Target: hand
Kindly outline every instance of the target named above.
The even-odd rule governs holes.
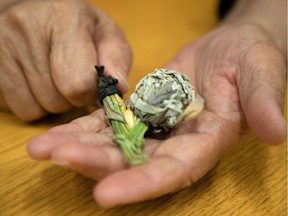
[[[141,201],[158,197],[189,186],[202,177],[216,164],[220,157],[236,145],[237,140],[248,124],[251,129],[265,142],[273,144],[281,143],[285,138],[285,126],[281,111],[284,99],[285,63],[283,57],[270,39],[268,34],[260,26],[248,25],[240,26],[222,26],[197,41],[193,42],[183,49],[166,67],[184,72],[189,75],[193,84],[205,99],[205,109],[196,119],[181,125],[177,129],[173,130],[166,140],[146,139],[146,150],[151,159],[146,165],[129,168],[125,164],[119,150],[112,142],[113,133],[105,123],[103,110],[99,110],[89,116],[80,118],[68,124],[56,127],[44,134],[37,136],[29,142],[28,151],[32,158],[40,160],[50,160],[59,165],[70,168],[86,176],[99,181],[94,190],[94,196],[97,202],[104,207],[108,207]]]
[[[12,111],[16,116],[25,121],[31,121],[42,117],[48,113],[59,113],[64,112],[74,107],[80,107],[92,104],[96,98],[96,82],[94,64],[105,65],[107,73],[111,74],[120,81],[119,88],[124,92],[128,90],[127,83],[127,74],[131,64],[131,51],[121,30],[109,16],[99,9],[80,0],[51,0],[47,1],[35,0],[26,0],[5,7],[0,16],[0,24],[1,28],[0,35],[0,108]]]

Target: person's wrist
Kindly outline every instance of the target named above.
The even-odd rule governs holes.
[[[286,19],[285,0],[280,0],[278,4],[269,0],[250,0],[246,0],[240,1],[238,0],[236,5],[226,17],[222,21],[219,25],[230,25],[234,26],[245,25],[257,25],[265,30],[271,37],[271,38],[282,52],[286,56],[287,40],[287,32]]]
[[[262,20],[256,17],[241,17],[243,18],[233,20],[233,19],[226,21],[222,21],[224,22],[220,24],[223,25],[228,25],[237,27],[238,26],[244,26],[242,25],[251,26],[258,26],[260,31],[261,27],[263,32],[267,33],[275,44],[281,51],[284,56],[288,55],[286,54],[287,49],[287,35],[285,29],[287,28],[283,27],[283,29],[278,26],[280,25],[272,25],[274,24],[268,22],[266,23]]]

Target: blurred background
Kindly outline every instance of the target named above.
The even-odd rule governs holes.
[[[217,12],[218,0],[148,0],[142,1],[120,0],[90,0],[90,2],[101,8],[105,11],[122,27],[131,46],[133,51],[134,60],[129,79],[129,83],[131,86],[128,96],[132,93],[137,82],[146,74],[152,72],[155,68],[162,67],[185,45],[191,41],[196,39],[212,29],[218,23]]]

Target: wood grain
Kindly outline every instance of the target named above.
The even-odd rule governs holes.
[[[190,215],[209,216],[240,216],[250,215],[257,216],[284,216],[287,212],[286,163],[287,158],[286,145],[271,147],[264,144],[251,134],[246,134],[232,153],[221,159],[217,166],[202,179],[191,187],[174,194],[137,204],[124,206],[108,210],[100,208],[93,200],[91,193],[95,182],[66,169],[60,168],[48,162],[39,163],[30,159],[26,153],[25,146],[28,140],[35,135],[45,131],[52,126],[67,122],[86,113],[85,110],[77,110],[63,115],[54,115],[32,124],[24,124],[9,113],[0,113],[0,215],[7,216],[72,216],[76,215],[85,216],[91,215],[100,216],[110,216],[161,215],[186,216]],[[95,0],[94,2],[110,14],[125,31],[135,55],[134,62],[129,80],[132,90],[136,83],[143,75],[164,64],[183,46],[190,41],[202,35],[216,25],[216,0],[197,0],[137,1]]]

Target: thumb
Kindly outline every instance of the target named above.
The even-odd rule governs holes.
[[[182,48],[169,62],[164,65],[164,68],[175,70],[184,73],[189,74],[191,70],[193,70],[195,66],[195,55],[198,47],[198,43],[195,41],[192,42]]]
[[[98,63],[105,66],[105,71],[110,75],[116,78],[119,82],[118,86],[120,90],[124,93],[128,91],[129,87],[128,82],[128,73],[132,63],[132,53],[130,48],[127,42],[124,34],[117,24],[105,13],[97,8],[94,9],[94,10],[98,17],[101,17],[96,25],[94,35],[94,39],[98,53]]]
[[[241,103],[243,109],[249,126],[255,134],[259,136],[263,141],[269,144],[279,144],[284,142],[286,137],[286,124],[283,115],[285,88],[286,65],[283,57],[278,50],[273,47],[259,44],[248,51],[240,61],[240,72],[237,80],[238,84]]]

